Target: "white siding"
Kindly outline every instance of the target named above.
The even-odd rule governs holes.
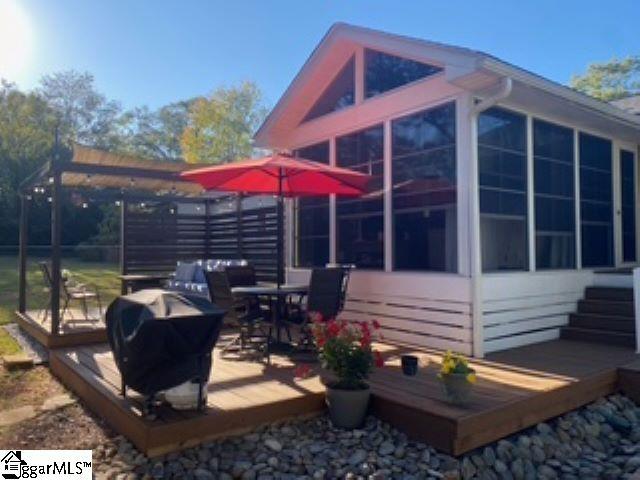
[[[528,272],[484,275],[482,284],[484,340],[485,353],[537,342],[558,338],[560,327],[568,323],[568,314],[576,310],[578,300],[583,296],[585,287],[593,283],[593,273],[589,271],[556,271],[552,272]]]
[[[451,349],[468,355],[472,353],[471,309],[470,279],[458,275],[423,273],[382,272],[353,271],[350,278],[346,305],[341,318],[352,320],[378,320],[382,326],[381,332],[385,340],[406,344],[437,349]],[[308,281],[309,272],[305,270],[290,270],[288,276],[288,281],[293,283]]]

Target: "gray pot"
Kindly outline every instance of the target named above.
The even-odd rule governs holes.
[[[444,387],[445,393],[449,402],[458,405],[466,405],[470,400],[473,386],[467,379],[467,374],[455,373],[448,374],[442,374],[441,381]]]
[[[350,429],[358,428],[363,424],[367,411],[370,394],[370,390],[368,386],[366,388],[357,390],[348,390],[333,388],[326,384],[326,402],[328,407],[331,420],[334,426],[341,428]]]

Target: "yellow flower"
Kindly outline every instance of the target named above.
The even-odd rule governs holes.
[[[469,373],[466,377],[467,381],[472,384],[475,384],[477,380],[475,373]]]

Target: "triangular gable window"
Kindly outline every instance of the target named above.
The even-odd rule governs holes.
[[[355,100],[355,64],[353,56],[340,71],[336,77],[329,86],[322,94],[307,114],[303,121],[307,121],[321,116],[353,105]]]
[[[365,98],[369,98],[374,96],[435,74],[440,72],[444,69],[436,66],[415,61],[380,52],[375,50],[365,49]]]

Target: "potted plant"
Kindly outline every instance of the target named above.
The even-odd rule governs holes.
[[[472,388],[476,381],[476,377],[475,370],[469,366],[466,358],[460,354],[447,351],[443,358],[441,369],[438,376],[444,387],[445,392],[449,401],[457,405],[465,405],[469,400],[472,392]]]
[[[327,372],[322,379],[326,389],[326,399],[331,420],[334,426],[351,429],[359,427],[363,422],[366,415],[370,394],[369,386],[366,381],[373,368],[383,366],[384,362],[380,353],[372,348],[373,336],[380,326],[377,322],[354,322],[332,319],[325,321],[317,315],[310,327],[323,369]],[[303,367],[297,371],[299,376],[305,376],[309,371],[308,367]]]

